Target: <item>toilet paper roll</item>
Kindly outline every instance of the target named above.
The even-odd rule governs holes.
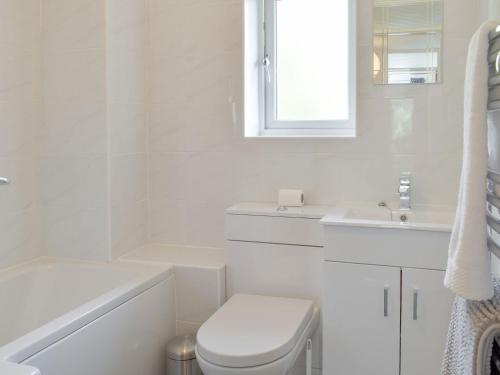
[[[280,189],[278,197],[278,202],[279,206],[284,207],[300,207],[304,205],[304,194],[302,190],[284,189]]]

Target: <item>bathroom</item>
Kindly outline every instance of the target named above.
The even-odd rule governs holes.
[[[495,374],[496,332],[484,336],[487,355],[464,343],[472,336],[456,338],[457,326],[467,324],[461,310],[490,300],[500,266],[487,239],[496,226],[486,220],[485,200],[477,211],[461,201],[487,180],[470,172],[494,170],[495,110],[472,116],[480,80],[469,44],[486,27],[495,53],[493,20],[500,20],[499,0],[0,0],[0,359],[0,375],[103,375],[218,374],[222,375]],[[481,235],[469,249],[460,236],[475,229]],[[450,266],[455,258],[474,258],[462,268]],[[187,355],[172,354],[172,344],[181,342]],[[470,135],[480,116],[483,138]],[[468,277],[460,286],[453,283],[462,273]],[[457,364],[455,356],[470,362]]]

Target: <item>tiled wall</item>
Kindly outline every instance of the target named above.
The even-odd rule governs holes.
[[[46,247],[48,254],[98,260],[109,260],[143,243],[145,239],[146,205],[146,172],[144,111],[145,103],[144,44],[145,12],[144,0],[43,0],[44,117],[45,127],[43,141],[43,186],[46,221]]]
[[[111,249],[112,259],[145,243],[146,239],[147,208],[146,189],[147,184],[146,163],[146,126],[145,122],[146,110],[145,76],[146,54],[145,35],[146,9],[145,0],[107,0],[107,113],[109,146],[110,188]]]
[[[0,225],[2,229],[2,245],[0,249],[0,268],[42,254],[100,260],[112,259],[144,243],[146,238],[146,202],[145,51],[145,0],[0,0],[0,7],[0,152],[0,174],[10,177],[13,183],[0,189]]]
[[[474,0],[445,1],[444,48],[444,80],[442,84],[423,86],[373,86],[371,76],[371,50],[372,0],[358,0],[358,137],[353,140],[249,140],[242,137],[242,0],[151,0],[149,8],[150,62],[150,108],[149,237],[153,241],[210,246],[221,246],[223,239],[223,210],[237,201],[274,201],[279,187],[305,189],[307,203],[332,204],[342,201],[360,201],[375,202],[394,198],[400,173],[407,170],[413,172],[413,202],[424,204],[455,205],[461,161],[462,110],[464,69],[468,41],[480,21],[481,10]]]
[[[481,0],[481,5],[483,13],[483,18],[485,19],[489,19],[500,20],[500,1],[498,0]]]
[[[237,201],[274,201],[279,187],[304,188],[308,203],[332,204],[342,201],[375,201],[394,198],[398,174],[407,169],[414,173],[414,202],[455,205],[460,164],[462,90],[467,43],[482,16],[481,7],[469,0],[445,1],[444,84],[428,86],[377,87],[371,84],[371,0],[358,0],[358,73],[359,137],[353,140],[250,140],[242,138],[242,0],[149,0],[146,10],[145,0],[1,0],[0,5],[0,101],[0,175],[8,175],[13,180],[9,187],[0,187],[0,222],[6,235],[0,254],[0,267],[41,254],[43,246],[48,254],[108,260],[144,242],[147,222],[150,241],[209,246],[223,245],[223,210]],[[144,91],[147,71],[150,85]],[[145,36],[145,17],[149,20]]]
[[[0,186],[0,268],[40,255],[43,250],[43,230],[39,190],[40,181],[37,143],[40,126],[40,110],[41,104],[40,81],[40,14],[39,0],[1,0],[0,6],[0,175],[11,178],[10,186]]]
[[[107,185],[108,179],[107,156],[106,97],[105,2],[101,0],[42,0],[43,66],[44,132],[42,140],[43,186],[46,220],[46,248],[49,255],[68,256],[90,259],[106,259],[109,239],[108,222],[108,198]]]

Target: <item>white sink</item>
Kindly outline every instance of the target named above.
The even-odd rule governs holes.
[[[379,207],[375,205],[359,206],[349,207],[337,210],[324,218],[321,223],[328,225],[341,225],[365,227],[382,227],[405,228],[419,230],[442,231],[447,232],[451,231],[454,218],[454,211],[438,208],[421,206],[408,210],[393,210],[387,207]]]
[[[324,252],[325,260],[355,263],[389,265],[433,269],[445,269],[446,265],[448,245],[454,217],[454,210],[428,206],[418,206],[409,210],[392,210],[387,207],[380,207],[374,205],[351,205],[343,208],[338,207],[321,220],[324,230],[326,246]]]

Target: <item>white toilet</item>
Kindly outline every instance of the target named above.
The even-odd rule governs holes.
[[[283,375],[287,374],[303,351],[307,341],[317,328],[319,317],[318,311],[311,300],[273,297],[243,294],[235,294],[209,319],[200,328],[197,335],[196,356],[200,367],[204,375]]]
[[[281,210],[277,205],[262,203],[240,203],[226,210],[226,231],[225,254],[227,295],[232,297],[204,323],[198,331],[196,351],[197,360],[204,375],[304,375],[306,366],[305,348],[308,339],[312,338],[312,368],[320,369],[321,362],[321,348],[319,314],[321,287],[322,236],[319,221],[331,208],[316,206],[306,206],[295,209]]]

